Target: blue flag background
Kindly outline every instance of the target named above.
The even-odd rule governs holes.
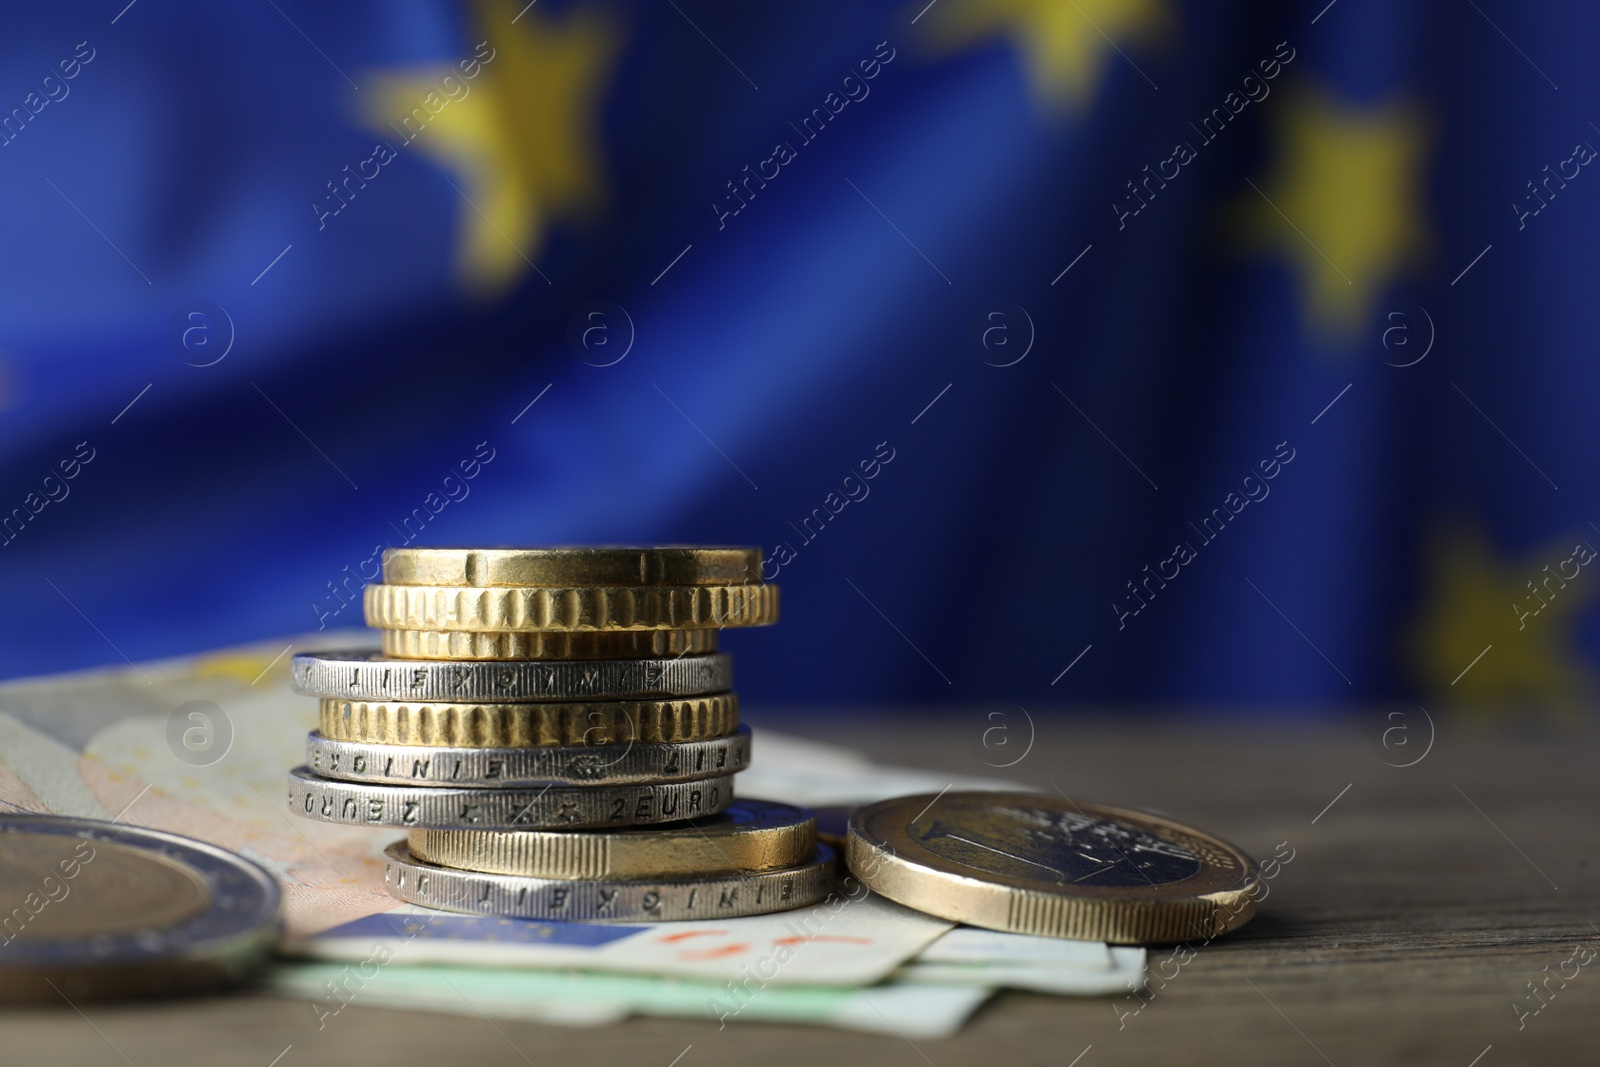
[[[947,0],[760,8],[708,0],[218,5],[118,0],[7,12],[0,50],[0,558],[7,596],[0,673],[19,676],[360,622],[358,591],[385,545],[668,542],[763,545],[785,601],[777,631],[727,637],[747,697],[786,702],[926,701],[1250,705],[1281,715],[1383,699],[1571,711],[1592,697],[1597,662],[1593,414],[1599,371],[1591,338],[1597,223],[1592,6],[1341,1],[1272,6],[1151,0]]]

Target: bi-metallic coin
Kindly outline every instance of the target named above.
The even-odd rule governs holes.
[[[1254,914],[1261,879],[1256,862],[1232,844],[1166,818],[1039,793],[951,792],[893,798],[856,809],[850,820],[846,860],[851,871],[872,890],[899,903],[947,919],[1003,931],[1121,943],[1204,940],[1240,927]]]
[[[169,833],[89,819],[33,814],[0,814],[0,964],[0,1001],[78,1002],[95,998],[156,995],[212,989],[249,977],[277,945],[282,895],[274,878],[259,866],[217,846]]]

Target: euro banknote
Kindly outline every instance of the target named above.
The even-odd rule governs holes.
[[[370,632],[316,635],[161,661],[0,684],[0,809],[118,820],[206,840],[257,861],[279,878],[286,900],[285,963],[274,971],[273,988],[308,996],[335,975],[361,974],[384,954],[383,981],[368,981],[363,998],[373,1004],[457,1003],[437,996],[443,980],[455,981],[486,1014],[530,1018],[527,991],[553,980],[561,986],[562,1021],[606,1022],[631,1012],[723,1014],[725,1021],[776,1017],[871,1030],[887,1019],[929,1035],[955,1026],[996,989],[1007,986],[1062,992],[1124,992],[1132,962],[1099,945],[969,931],[843,884],[830,900],[806,910],[716,923],[630,924],[540,923],[449,915],[402,904],[383,889],[382,849],[395,834],[300,820],[287,812],[283,785],[286,769],[303,762],[306,733],[316,726],[316,702],[289,689],[289,656],[316,648],[372,646]],[[1008,783],[878,765],[850,749],[762,730],[753,744],[754,764],[738,781],[741,794],[842,809],[887,795],[947,788],[1008,788]]]

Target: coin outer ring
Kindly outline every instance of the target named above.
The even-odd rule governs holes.
[[[369,701],[492,702],[621,700],[660,697],[681,697],[723,692],[732,688],[731,660],[725,653],[669,658],[576,661],[512,661],[502,662],[398,661],[370,651],[300,653],[292,658],[292,683],[296,692],[314,697]]]
[[[639,658],[711,653],[717,651],[717,629],[612,631],[596,633],[439,631],[386,629],[380,632],[383,654],[402,659],[468,660],[508,660],[531,659],[572,660]]]
[[[786,804],[736,799],[728,811],[714,824],[651,828],[637,832],[510,832],[417,829],[410,832],[407,843],[412,857],[424,863],[478,872],[553,879],[633,879],[758,872],[804,865],[812,858],[817,840],[815,820],[808,811]]]
[[[203,881],[211,898],[207,910],[151,937],[148,933],[105,935],[79,939],[14,937],[0,951],[0,1002],[59,999],[45,978],[78,1000],[111,996],[154,995],[214,988],[240,981],[262,964],[277,945],[282,922],[282,893],[275,879],[257,864],[214,845],[167,832],[67,816],[10,814],[0,817],[0,832],[48,835],[124,847],[154,853],[188,868]]]
[[[732,735],[738,725],[739,702],[735,693],[659,701],[605,701],[585,703],[538,702],[485,704],[386,702],[325,699],[320,702],[320,731],[328,739],[372,744],[488,748],[625,745],[631,743],[655,744],[700,741]]]
[[[348,825],[419,827],[450,829],[577,829],[657,824],[719,813],[733,801],[732,776],[709,777],[686,782],[647,785],[472,789],[432,786],[415,787],[361,784],[321,778],[302,765],[288,773],[288,800],[291,813],[315,820]]]
[[[896,809],[926,810],[939,798],[929,795],[896,798],[857,809],[851,816],[846,847],[846,866],[868,888],[900,904],[950,920],[1007,932],[1128,944],[1207,940],[1243,926],[1254,914],[1261,883],[1258,865],[1247,854],[1223,840],[1149,813],[1068,800],[1069,809],[1094,818],[1132,826],[1188,848],[1203,860],[1199,872],[1187,879],[1150,887],[1094,887],[1073,885],[1068,892],[1029,888],[1030,883],[985,870],[980,877],[957,872],[949,861],[930,854],[909,836],[907,824],[896,821]],[[1015,803],[1056,808],[1060,803],[1045,793],[993,793],[980,795],[999,804]]]
[[[736,583],[692,586],[583,586],[559,588],[436,586],[369,584],[363,589],[364,615],[369,626],[384,629],[436,631],[565,631],[578,632],[745,627],[775,624],[778,618],[779,596],[777,585]]]
[[[369,744],[327,739],[317,732],[308,734],[306,765],[313,774],[344,781],[415,786],[482,788],[540,787],[547,784],[600,786],[689,781],[743,771],[750,760],[750,729],[742,726],[732,736],[697,742],[557,747],[474,748]]]
[[[760,581],[763,555],[759,548],[633,547],[617,546],[532,549],[503,548],[499,549],[392,548],[383,555],[383,582],[401,585],[503,587],[551,586],[558,587],[728,584]]]
[[[426,907],[497,917],[576,921],[664,921],[729,918],[765,914],[807,906],[823,900],[832,888],[836,854],[825,845],[817,845],[814,858],[802,866],[745,875],[687,880],[589,880],[545,879],[465,871],[424,863],[414,858],[403,840],[386,848],[385,886],[394,897]]]

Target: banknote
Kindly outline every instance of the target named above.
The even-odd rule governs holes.
[[[354,920],[284,945],[287,954],[356,962],[371,958],[380,944],[408,964],[444,964],[639,973],[740,981],[756,975],[764,986],[866,984],[878,981],[950,929],[952,925],[869,893],[852,880],[842,884],[828,900],[813,906],[771,915],[660,924],[610,924],[538,921],[446,914],[409,905]]]
[[[271,991],[304,1001],[322,1029],[336,1027],[341,1011],[352,1005],[447,1013],[578,1026],[599,1026],[636,1014],[702,1018],[723,1028],[731,1023],[765,1021],[814,1024],[914,1038],[936,1038],[952,1035],[993,992],[990,988],[898,980],[860,989],[847,986],[786,986],[730,990],[728,984],[692,979],[566,971],[510,970],[492,968],[416,966],[402,963],[359,965],[312,962],[277,969],[267,979]]]
[[[944,984],[1025,990],[1059,995],[1088,996],[1122,995],[1144,989],[1146,968],[1146,949],[1135,946],[1100,946],[1108,954],[1110,965],[1104,968],[1082,968],[1072,963],[1022,959],[950,960],[927,961],[925,955],[910,961],[894,973],[894,980],[926,984]]]
[[[1109,971],[1114,965],[1111,947],[1103,942],[1043,937],[963,926],[948,931],[929,943],[916,957],[924,963],[1011,963],[1052,966],[1088,971]]]
[[[851,806],[914,793],[935,793],[945,789],[972,790],[1015,790],[1022,787],[1003,779],[929,771],[879,764],[846,747],[787,736],[760,725],[751,767],[740,775],[739,790],[746,796],[777,799],[810,807]]]
[[[309,997],[336,974],[365,973],[385,954],[384,982],[365,985],[365,1000],[399,1006],[440,1001],[452,981],[485,1013],[511,1018],[535,1018],[545,1002],[561,1005],[559,1022],[601,1024],[629,1013],[702,1014],[727,1020],[782,1018],[862,1029],[882,1028],[888,1019],[909,1034],[949,1033],[996,988],[1007,986],[1063,992],[1102,992],[1119,966],[1081,944],[965,930],[844,885],[833,901],[795,912],[723,922],[612,925],[526,922],[448,915],[404,905],[382,888],[382,850],[394,834],[292,818],[285,808],[284,773],[303,760],[306,733],[316,726],[316,702],[289,689],[289,657],[294,651],[372,646],[370,631],[317,635],[156,662],[0,684],[0,809],[76,815],[162,829],[211,842],[256,860],[274,874],[286,890],[286,950],[301,959],[275,971],[273,987]],[[947,788],[1007,788],[1009,784],[877,765],[852,750],[762,730],[753,747],[754,765],[739,780],[740,793],[811,805],[851,805],[891,794]]]

